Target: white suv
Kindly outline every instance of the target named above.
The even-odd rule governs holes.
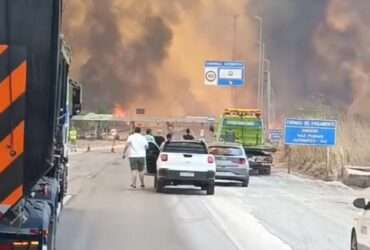
[[[194,185],[202,188],[202,190],[206,190],[208,195],[213,195],[215,191],[215,178],[216,166],[214,156],[209,154],[208,153],[207,145],[201,141],[185,141],[174,141],[166,142],[162,145],[160,154],[157,161],[157,172],[155,180],[155,187],[157,192],[161,192],[166,185]]]
[[[370,248],[370,202],[365,200],[364,198],[358,198],[360,199],[356,199],[353,203],[355,207],[360,209],[362,210],[358,217],[357,216],[354,220],[354,226],[352,230],[351,243],[351,250],[369,250]]]

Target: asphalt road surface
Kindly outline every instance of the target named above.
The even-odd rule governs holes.
[[[122,160],[119,154],[97,151],[72,155],[70,177],[70,195],[67,199],[58,230],[57,249],[80,250],[102,250],[106,249],[119,250],[202,250],[206,249],[221,250],[246,249],[255,250],[283,250],[287,249],[302,250],[348,250],[352,219],[357,212],[351,205],[353,199],[361,193],[338,183],[327,183],[288,175],[276,169],[271,176],[253,176],[249,188],[243,188],[235,184],[218,184],[215,196],[208,196],[199,190],[191,187],[168,189],[165,194],[154,193],[152,177],[146,177],[147,188],[134,190],[129,187],[129,170],[127,162]]]

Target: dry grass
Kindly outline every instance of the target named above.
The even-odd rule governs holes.
[[[289,150],[285,149],[285,152],[281,158],[282,161],[289,162],[289,165],[295,170],[322,179],[331,179],[338,180],[342,178],[343,174],[344,165],[370,166],[370,124],[368,123],[350,120],[342,120],[339,124],[337,136],[337,147],[329,149],[329,165],[326,164],[327,154],[328,156],[327,150],[322,148],[304,147],[293,147]]]

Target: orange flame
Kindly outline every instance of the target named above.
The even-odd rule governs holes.
[[[113,110],[113,116],[119,118],[124,118],[126,115],[126,113],[124,109],[121,105],[117,104],[115,104],[115,106]]]

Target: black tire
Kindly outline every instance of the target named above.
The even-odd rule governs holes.
[[[154,187],[156,190],[157,184],[157,175],[155,175],[154,178]]]
[[[249,185],[249,177],[244,181],[242,183],[242,187],[248,187]]]
[[[48,231],[49,233],[47,238],[48,238],[47,246],[47,250],[55,250],[56,248],[56,223],[55,221],[50,223]]]
[[[353,230],[351,238],[351,250],[358,250],[357,236],[355,231]]]
[[[266,175],[271,175],[271,168],[267,169],[264,171],[265,176]]]
[[[157,179],[155,189],[157,193],[159,193],[163,192],[163,188],[164,186],[163,181],[162,181],[159,179]]]
[[[215,184],[214,182],[210,182],[207,187],[207,195],[214,195],[215,191]]]

